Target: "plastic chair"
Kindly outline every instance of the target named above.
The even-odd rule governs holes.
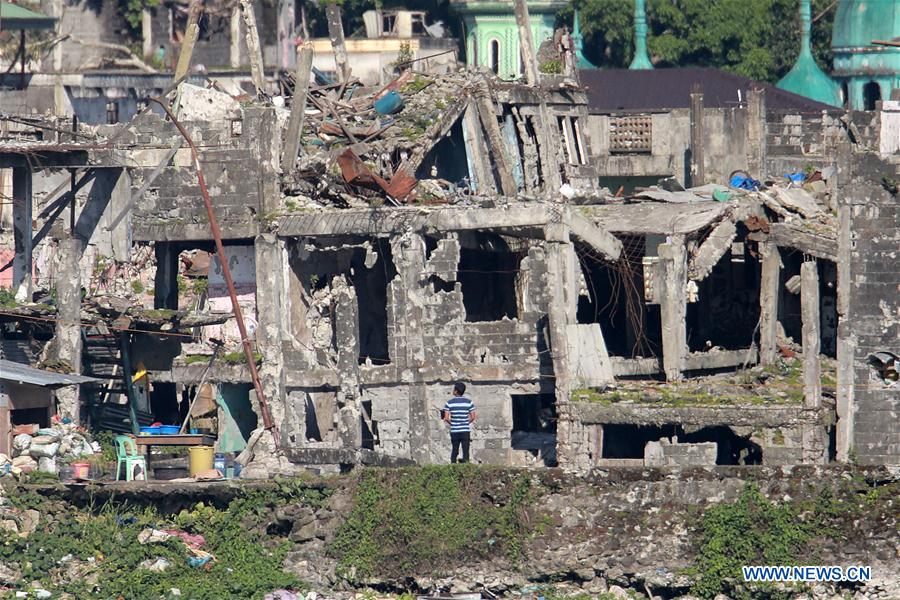
[[[134,473],[133,466],[138,465],[142,467],[144,475],[147,473],[147,469],[145,457],[138,454],[137,446],[135,442],[131,437],[124,435],[117,435],[115,441],[117,455],[116,480],[120,480],[121,466],[125,465],[126,481],[130,481],[134,479]]]

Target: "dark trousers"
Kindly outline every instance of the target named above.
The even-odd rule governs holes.
[[[470,439],[471,441],[470,432],[457,432],[455,433],[451,433],[451,444],[452,448],[451,453],[451,463],[457,463],[458,450],[462,447],[462,459],[458,462],[465,463],[469,463]]]

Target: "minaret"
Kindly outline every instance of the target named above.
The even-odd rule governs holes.
[[[643,69],[654,69],[647,53],[647,27],[645,7],[645,0],[636,0],[635,5],[634,21],[635,27],[635,50],[634,57],[628,69],[638,70]]]
[[[790,71],[777,83],[777,87],[796,94],[805,96],[811,99],[834,106],[840,106],[840,95],[838,86],[816,63],[811,51],[811,12],[809,0],[801,0],[800,5],[801,33],[801,49],[796,62]]]
[[[576,69],[594,69],[598,68],[586,58],[583,53],[583,39],[580,27],[579,9],[575,9],[574,13],[574,17],[572,35],[576,52]]]

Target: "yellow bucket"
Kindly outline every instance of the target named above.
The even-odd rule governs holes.
[[[199,473],[212,469],[214,461],[214,448],[211,446],[194,446],[189,448],[189,466],[190,476],[194,477]]]

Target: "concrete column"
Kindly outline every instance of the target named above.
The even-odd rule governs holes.
[[[33,269],[32,253],[33,249],[33,227],[32,170],[27,167],[14,167],[12,188],[13,204],[14,250],[12,286],[16,291],[16,298],[20,301],[32,301],[33,283],[32,279]]]
[[[56,288],[58,300],[58,319],[55,330],[54,346],[57,360],[71,366],[73,374],[81,374],[82,341],[81,332],[81,284],[79,264],[82,253],[81,241],[77,238],[68,238],[60,241],[58,248],[58,266],[54,283]],[[78,385],[62,387],[57,391],[58,413],[61,417],[68,417],[78,424],[80,416],[80,390]]]
[[[241,14],[239,4],[236,2],[232,8],[230,19],[230,35],[229,58],[229,66],[233,69],[238,69],[241,65]]]
[[[174,244],[166,242],[155,242],[156,271],[154,285],[154,309],[178,309],[178,294],[177,277],[179,270],[178,260],[179,250]]]
[[[704,108],[703,93],[691,93],[690,122],[691,166],[691,178],[690,187],[699,186],[705,184],[704,149],[704,129],[703,124]]]
[[[766,127],[766,112],[765,89],[756,90],[750,89],[747,94],[748,142],[748,150],[747,163],[749,172],[755,177],[763,177],[765,173]]]
[[[255,238],[256,302],[258,326],[256,332],[257,351],[264,357],[259,372],[262,388],[269,405],[272,418],[280,434],[279,441],[281,447],[285,446],[291,432],[287,430],[286,409],[287,396],[285,382],[285,369],[283,348],[283,333],[290,330],[290,318],[291,312],[286,298],[285,281],[285,269],[288,269],[284,244],[273,234],[262,234]],[[263,434],[262,439],[272,439],[268,434]],[[258,408],[258,401],[252,404]],[[260,414],[260,425],[263,420]]]
[[[395,303],[394,309],[402,323],[398,321],[395,334],[403,335],[402,340],[397,346],[397,361],[404,378],[409,378],[408,396],[408,414],[410,446],[410,458],[420,464],[429,463],[432,456],[430,428],[431,410],[426,386],[421,380],[421,369],[425,363],[424,353],[423,308],[425,303],[422,276],[425,269],[425,242],[423,236],[416,234],[409,234],[391,244],[399,280],[392,298]],[[402,291],[397,290],[402,286]]]
[[[259,186],[259,216],[268,215],[281,208],[281,195],[278,176],[280,168],[282,141],[282,131],[276,122],[275,110],[271,108],[249,108],[244,111],[245,117],[244,123],[245,131],[244,135],[248,135],[247,129],[248,125],[252,128],[251,135],[255,134],[255,143],[252,149],[259,165],[257,181]]]
[[[658,249],[661,291],[660,298],[664,372],[668,381],[681,380],[686,354],[687,335],[686,328],[686,313],[687,299],[686,295],[687,267],[684,235],[675,235],[670,243],[660,244]]]
[[[142,45],[142,54],[144,59],[150,58],[153,54],[155,49],[152,31],[152,15],[149,8],[145,8],[142,10],[141,21]]]
[[[827,439],[824,428],[821,424],[822,403],[821,390],[821,375],[819,358],[820,346],[819,326],[820,322],[820,307],[818,270],[816,261],[808,261],[801,264],[801,306],[803,349],[804,408],[801,428],[802,444],[801,454],[803,463],[821,464],[827,461]]]
[[[801,266],[801,306],[803,361],[804,403],[807,408],[820,408],[822,403],[821,390],[821,375],[819,358],[820,350],[820,336],[819,331],[820,317],[819,281],[817,264],[815,260],[804,262]]]
[[[555,223],[545,227],[548,288],[555,291],[549,295],[548,314],[548,326],[550,334],[550,352],[553,370],[556,405],[558,418],[557,431],[557,455],[560,467],[578,470],[590,467],[579,463],[579,454],[574,447],[577,443],[576,434],[577,424],[570,405],[571,377],[567,353],[566,330],[568,322],[568,311],[565,298],[567,265],[568,261],[567,252],[570,243],[568,226],[563,223]]]
[[[841,200],[838,206],[838,251],[837,274],[837,301],[838,323],[836,409],[837,414],[836,435],[836,457],[839,462],[848,462],[854,433],[854,408],[855,372],[853,364],[857,345],[857,338],[854,329],[848,321],[849,311],[851,271],[850,264],[852,242],[851,221],[851,205],[844,199],[838,196]],[[840,143],[837,148],[839,165],[845,160],[850,163],[849,148],[846,143]],[[842,175],[839,167],[839,181]]]
[[[490,194],[496,190],[494,179],[490,166],[487,145],[479,123],[477,108],[474,103],[470,103],[464,114],[463,121],[463,136],[466,144],[467,160],[469,168],[470,177],[473,181],[473,187],[479,194]]]
[[[760,363],[764,365],[773,364],[777,357],[777,334],[780,274],[782,265],[779,248],[772,242],[765,242],[760,244],[760,250],[763,258],[762,262],[760,290]]]
[[[359,312],[356,292],[343,276],[334,279],[333,290],[336,297],[335,318],[335,334],[337,346],[337,366],[340,389],[338,394],[337,403],[339,414],[339,433],[344,449],[359,449],[362,444],[361,411],[359,404],[360,382],[358,359],[360,351],[359,338]]]
[[[531,21],[526,0],[514,0],[514,5],[516,21],[518,29],[518,33],[520,53],[524,67],[524,75],[526,82],[530,85],[537,85],[540,79],[531,27]]]

